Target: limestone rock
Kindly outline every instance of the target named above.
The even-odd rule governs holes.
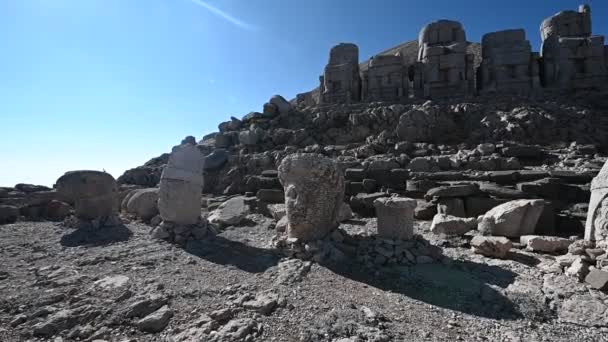
[[[287,231],[289,238],[296,238],[306,241],[319,239],[325,236],[332,230],[338,226],[338,216],[344,193],[344,180],[343,175],[336,162],[321,155],[301,153],[303,154],[292,154],[283,159],[278,169],[279,173],[279,178],[285,190],[286,215],[289,223]]]
[[[479,192],[479,186],[476,184],[456,184],[458,185],[443,186],[431,189],[426,193],[425,198],[428,200],[435,198],[464,197],[468,196],[473,195]]]
[[[174,146],[168,163],[162,173],[159,192],[158,207],[161,218],[166,221],[181,225],[191,225],[196,223],[200,220],[203,177],[202,175],[204,159],[202,154],[195,146],[188,144]]]
[[[608,272],[606,271],[596,269],[592,269],[585,278],[585,282],[589,284],[593,288],[599,290],[608,290]]]
[[[479,254],[489,257],[501,258],[505,258],[512,246],[512,242],[507,238],[503,237],[481,236],[478,235],[473,238],[470,243],[472,247],[473,252]]]
[[[582,259],[581,257],[577,257],[571,265],[565,270],[565,274],[569,276],[577,278],[579,281],[583,281],[589,272],[589,264]]]
[[[168,325],[170,320],[173,315],[173,311],[169,307],[165,305],[156,311],[139,320],[137,323],[137,327],[144,332],[155,333],[162,331]]]
[[[291,110],[291,105],[285,98],[280,95],[275,95],[270,98],[269,103],[275,106],[279,113],[282,115],[288,114]]]
[[[417,201],[410,198],[389,197],[377,198],[374,202],[377,215],[377,222],[378,236],[382,238],[409,240],[413,238],[414,209],[416,209]]]
[[[249,213],[249,206],[245,202],[245,197],[239,196],[230,199],[219,206],[218,209],[214,210],[208,218],[208,222],[222,226],[238,225],[244,220]]]
[[[61,176],[56,182],[59,193],[68,198],[75,203],[75,213],[78,218],[84,220],[98,220],[103,224],[105,221],[112,222],[118,213],[118,191],[116,182],[110,174],[98,171],[70,171]]]
[[[608,241],[608,160],[603,166],[601,170],[591,183],[591,195],[585,228],[585,240],[594,241]]]
[[[477,224],[477,220],[474,218],[464,218],[452,216],[441,214],[436,214],[433,219],[430,230],[435,234],[458,235],[462,235],[475,228]]]
[[[536,224],[541,214],[544,207],[544,200],[515,200],[500,205],[490,210],[483,216],[479,225],[479,230],[483,233],[490,235],[512,237],[516,237],[533,234],[535,230]]]
[[[520,236],[520,242],[524,245],[526,245],[529,250],[536,252],[552,253],[563,252],[567,252],[568,248],[574,241],[568,239],[551,236],[528,235]]]
[[[127,212],[134,214],[138,217],[145,221],[149,220],[158,214],[158,200],[159,188],[149,188],[147,189],[143,189],[133,190],[132,194],[128,195],[127,194],[128,200],[126,207]]]
[[[70,205],[62,201],[56,200],[51,200],[46,206],[45,213],[45,217],[52,221],[61,221],[67,217],[70,213],[72,209]]]

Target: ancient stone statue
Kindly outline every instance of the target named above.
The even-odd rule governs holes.
[[[585,229],[585,240],[594,241],[598,242],[603,241],[608,242],[608,162],[607,162],[596,177],[591,181],[591,193]]]
[[[360,101],[360,94],[361,84],[359,72],[359,54],[358,47],[354,44],[346,43],[342,43],[333,47],[330,51],[329,61],[325,68],[323,76],[320,77],[320,96],[319,101],[322,103],[347,103]]]
[[[374,204],[377,216],[378,236],[382,238],[408,240],[413,238],[414,211],[417,205],[416,199],[393,197],[383,197],[375,200]]]
[[[543,86],[550,88],[567,89],[596,88],[603,86],[608,78],[608,73],[605,58],[604,36],[593,36],[591,28],[591,8],[587,5],[581,5],[578,11],[562,11],[544,20],[540,28],[542,41],[541,54],[542,58],[541,62]]]
[[[466,35],[462,25],[458,21],[440,20],[424,26],[419,34],[419,42],[418,63],[414,65],[413,71],[414,93],[415,97],[426,97],[430,98],[460,96],[471,95],[474,89],[474,72],[473,68],[474,58],[473,54],[467,54],[467,46]]]
[[[110,174],[99,171],[71,171],[66,173],[57,180],[56,184],[59,192],[74,202],[75,212],[76,217],[83,223],[90,223],[93,227],[110,226],[115,225],[120,223],[118,216],[118,194],[116,181]]]
[[[344,194],[344,180],[343,175],[335,161],[318,154],[298,153],[285,157],[278,168],[280,180],[285,190],[286,215],[288,220],[287,234],[289,238],[296,238],[306,242],[322,238],[338,226],[339,212]]]
[[[523,95],[529,95],[533,88],[540,88],[538,64],[538,55],[532,52],[530,42],[526,40],[525,31],[522,29],[514,29],[501,31],[485,34],[482,39],[482,62],[477,71],[477,88],[482,93],[513,93]]]

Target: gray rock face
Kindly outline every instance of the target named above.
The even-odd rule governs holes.
[[[202,172],[204,159],[202,154],[194,145],[188,144],[175,146],[173,149],[167,165],[163,171],[161,178],[159,194],[158,207],[161,218],[166,221],[181,225],[189,225],[197,223],[200,219],[201,211],[201,203],[203,179]]]
[[[279,178],[285,190],[286,215],[289,223],[287,231],[289,238],[296,238],[306,241],[319,239],[325,236],[332,230],[338,226],[338,216],[344,193],[344,180],[343,175],[336,162],[321,155],[304,153],[290,155],[283,159],[278,169],[279,173]]]
[[[205,171],[215,170],[220,168],[227,162],[229,153],[224,149],[216,149],[204,158],[203,166]]]
[[[170,320],[173,315],[173,311],[169,307],[165,305],[156,311],[141,319],[137,323],[137,327],[144,332],[155,333],[162,331],[168,324]]]
[[[0,224],[4,224],[13,223],[19,218],[19,210],[17,207],[8,205],[0,205]]]
[[[551,236],[528,235],[520,236],[520,242],[525,245],[526,245],[529,250],[537,252],[551,253],[562,252],[567,252],[569,246],[575,241],[567,239]]]
[[[456,184],[458,185],[444,186],[434,188],[429,190],[425,196],[426,199],[429,200],[436,197],[439,198],[464,197],[469,196],[475,194],[479,192],[479,186],[476,184]]]
[[[534,233],[536,225],[544,207],[544,200],[515,200],[500,205],[490,210],[483,216],[479,225],[479,230],[484,233],[490,235],[512,237],[518,237],[524,235],[530,235]]]
[[[138,217],[145,221],[149,220],[158,214],[158,198],[159,188],[150,188],[148,189],[142,189],[134,190],[132,194],[128,195],[128,200],[126,207],[127,212],[134,214]]]
[[[382,238],[408,240],[413,238],[414,209],[416,208],[417,204],[416,200],[409,198],[387,197],[375,199],[374,204],[378,218],[377,221],[378,236]]]
[[[477,220],[474,218],[464,218],[453,216],[441,214],[436,214],[433,219],[430,230],[435,234],[458,235],[462,235],[475,228],[477,224]]]
[[[279,113],[283,115],[288,114],[291,109],[291,105],[285,98],[280,95],[275,95],[270,98],[269,103],[275,107]]]
[[[608,272],[601,270],[596,269],[592,269],[585,278],[585,282],[589,284],[593,288],[599,290],[608,290]]]
[[[508,239],[504,237],[480,236],[475,236],[471,241],[471,246],[474,253],[480,254],[489,257],[501,258],[505,258],[512,246],[512,242]]]
[[[94,220],[98,221],[101,225],[116,223],[115,219],[118,214],[118,191],[116,182],[110,174],[98,171],[71,171],[66,173],[56,181],[58,192],[75,203],[75,214],[79,219],[89,221]]]
[[[249,213],[249,206],[245,202],[245,197],[239,196],[230,199],[219,206],[218,209],[214,210],[208,218],[208,222],[223,226],[238,225]]]
[[[597,176],[591,181],[591,195],[585,228],[585,239],[591,241],[604,241],[608,240],[608,162],[606,162]]]

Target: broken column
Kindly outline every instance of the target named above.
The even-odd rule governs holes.
[[[596,244],[605,244],[608,248],[608,162],[606,162],[601,170],[591,183],[591,196],[589,204],[587,218],[585,228],[585,239],[591,241],[596,241]]]
[[[106,226],[114,226],[120,224],[120,220],[118,217],[118,193],[116,181],[110,174],[104,172],[83,170],[84,171],[71,171],[66,173],[58,179],[56,185],[58,190],[62,195],[74,202],[75,216],[79,220],[78,227],[91,227],[96,228]]]
[[[206,227],[201,218],[201,203],[203,180],[203,155],[194,145],[187,143],[173,147],[171,154],[161,176],[158,203],[158,208],[162,221],[161,225],[155,228],[152,233],[155,238],[169,239],[181,244],[190,239],[201,239],[206,234]]]
[[[326,236],[339,225],[339,212],[344,194],[344,179],[341,171],[335,161],[318,154],[296,153],[285,157],[278,168],[280,180],[285,190],[286,215],[288,220],[287,233],[288,238],[293,238],[303,241],[310,241],[320,239]]]
[[[319,103],[345,103],[358,102],[360,98],[361,82],[359,72],[359,53],[357,45],[349,43],[341,43],[331,48],[329,61],[324,70],[324,74],[320,78],[320,90]]]
[[[530,43],[526,38],[524,29],[511,29],[485,34],[482,39],[482,61],[477,73],[477,88],[482,93],[511,93],[523,95],[529,95],[534,88],[539,88],[540,84],[538,68],[538,55],[532,52]]]
[[[562,11],[544,20],[540,28],[542,41],[541,54],[542,81],[544,87],[566,90],[571,89],[602,88],[608,79],[608,73],[605,58],[604,36],[592,36],[591,21],[591,8],[587,5],[581,5],[578,11]]]
[[[414,87],[414,96],[422,98],[434,98],[471,95],[474,90],[474,55],[467,53],[467,46],[466,35],[462,25],[458,21],[440,20],[427,25],[420,31],[418,61],[413,67],[412,72]]]
[[[378,236],[382,238],[401,240],[409,240],[413,238],[413,233],[414,211],[417,205],[416,199],[393,197],[383,197],[375,200],[374,205],[376,209]]]

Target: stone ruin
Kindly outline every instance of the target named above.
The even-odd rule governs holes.
[[[545,87],[550,88],[566,89],[597,88],[603,87],[608,79],[604,41],[604,36],[592,36],[591,11],[589,5],[581,5],[578,11],[562,11],[544,20],[540,28],[542,40],[541,54],[542,58],[542,80]]]
[[[74,203],[75,215],[78,222],[74,222],[77,228],[98,228],[106,226],[115,226],[121,223],[118,214],[118,190],[116,182],[110,174],[98,171],[71,171],[66,173],[57,180],[56,184],[59,193]]]
[[[358,102],[360,99],[361,83],[359,73],[359,52],[358,48],[355,44],[343,43],[333,47],[330,51],[329,61],[325,68],[323,76],[320,77],[320,88],[319,103],[343,103]]]
[[[539,58],[538,54],[532,52],[530,43],[526,38],[524,29],[514,29],[485,34],[482,39],[482,62],[477,72],[477,87],[480,93],[512,93],[524,95],[532,94],[532,90],[540,88],[539,70],[538,66]]]
[[[585,239],[589,241],[602,242],[608,249],[608,163],[606,163],[596,177],[591,181],[591,194],[585,229]]]
[[[466,53],[467,45],[466,36],[463,26],[457,21],[441,20],[427,25],[420,31],[418,41],[419,46],[418,55],[418,62],[413,67],[413,88],[415,97],[428,98],[437,98],[453,96],[466,96],[472,94],[474,90],[474,73],[473,68],[474,56]]]
[[[511,29],[485,34],[482,39],[481,64],[475,70],[475,56],[466,50],[471,43],[467,42],[463,25],[457,21],[441,20],[426,25],[419,33],[417,59],[412,61],[394,50],[371,57],[364,65],[359,65],[358,47],[351,43],[342,43],[330,49],[330,59],[320,80],[320,90],[298,95],[297,102],[308,105],[384,101],[405,101],[411,97],[432,99],[450,97],[464,97],[476,94],[499,93],[527,96],[539,96],[543,90],[561,90],[603,88],[608,80],[608,46],[604,46],[604,37],[592,35],[591,26],[591,11],[589,5],[581,5],[578,11],[562,11],[544,20],[540,29],[542,40],[541,53],[533,52],[523,29]]]
[[[172,240],[179,244],[183,244],[192,239],[202,239],[206,234],[206,226],[201,217],[201,202],[203,183],[203,155],[194,145],[188,142],[184,142],[180,145],[173,147],[169,160],[162,173],[158,195],[158,208],[162,222],[153,230],[152,235],[156,238]]]

